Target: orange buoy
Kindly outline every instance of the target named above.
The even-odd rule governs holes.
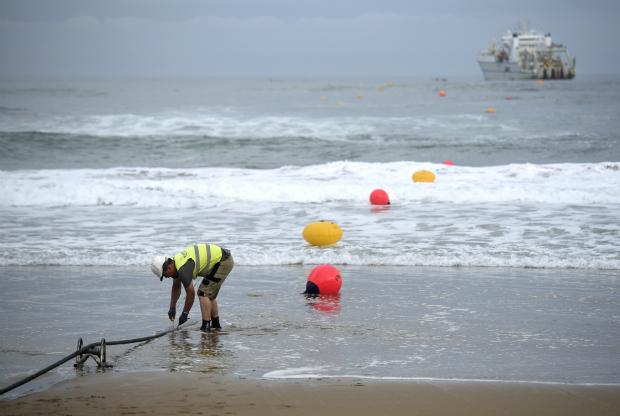
[[[439,95],[442,97],[446,96],[445,95],[445,93],[443,90],[439,92]]]
[[[370,195],[370,200],[371,204],[376,205],[386,205],[390,204],[389,198],[387,193],[384,190],[380,189],[375,189]]]
[[[542,84],[544,82],[542,80],[538,80],[538,84]]]
[[[443,164],[447,165],[452,165],[453,167],[454,163],[448,160],[444,161]]]
[[[361,94],[357,96],[358,99],[362,99],[363,97]]]
[[[435,180],[435,174],[429,171],[421,170],[423,171],[418,171],[413,174],[412,178],[414,182],[434,182]]]
[[[379,90],[382,91],[384,90],[384,87],[380,87]]]
[[[319,265],[312,270],[308,277],[304,294],[321,294],[330,295],[337,294],[341,288],[342,280],[340,272],[334,267],[330,265]]]
[[[392,82],[388,82],[387,86],[388,85],[389,86],[393,86],[393,83]]]
[[[494,109],[493,108],[489,108],[485,111],[488,113],[492,114],[494,113]]]
[[[338,225],[328,221],[318,221],[307,225],[304,229],[302,234],[304,239],[310,244],[317,246],[331,245],[336,243],[342,238],[342,230]]]

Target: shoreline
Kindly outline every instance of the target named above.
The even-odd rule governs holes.
[[[60,382],[45,391],[30,394],[8,401],[0,401],[1,415],[42,414],[139,414],[167,415],[177,413],[201,414],[270,415],[288,414],[305,415],[358,415],[383,413],[415,415],[451,414],[470,415],[515,415],[535,412],[551,415],[614,415],[620,413],[620,385],[577,385],[528,382],[387,380],[353,378],[269,379],[244,379],[210,373],[156,372],[92,374]]]

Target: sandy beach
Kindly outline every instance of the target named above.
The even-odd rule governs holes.
[[[172,372],[138,372],[93,374],[59,383],[47,391],[28,395],[11,401],[0,402],[0,414],[5,415],[46,415],[51,414],[74,415],[142,414],[159,415],[182,414],[211,415],[350,415],[439,415],[448,414],[471,415],[617,415],[620,411],[620,385],[572,385],[500,382],[404,381],[372,380],[358,378],[289,380],[281,381],[238,379],[222,375]]]

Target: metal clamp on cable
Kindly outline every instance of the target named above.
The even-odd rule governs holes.
[[[82,366],[85,361],[91,356],[97,363],[99,367],[112,367],[112,365],[106,363],[106,343],[105,338],[102,338],[100,346],[95,346],[90,348],[83,353],[76,356],[76,362],[74,365],[74,367]],[[80,337],[77,344],[77,351],[80,351],[83,347],[83,341]]]

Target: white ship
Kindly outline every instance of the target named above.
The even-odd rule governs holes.
[[[564,45],[552,43],[551,35],[528,29],[528,24],[526,20],[521,20],[519,24],[519,34],[508,31],[501,38],[501,42],[498,46],[496,39],[492,40],[488,49],[479,52],[478,61],[482,70],[485,80],[527,80],[550,79],[571,79],[575,77],[576,59],[571,57],[567,49]]]

